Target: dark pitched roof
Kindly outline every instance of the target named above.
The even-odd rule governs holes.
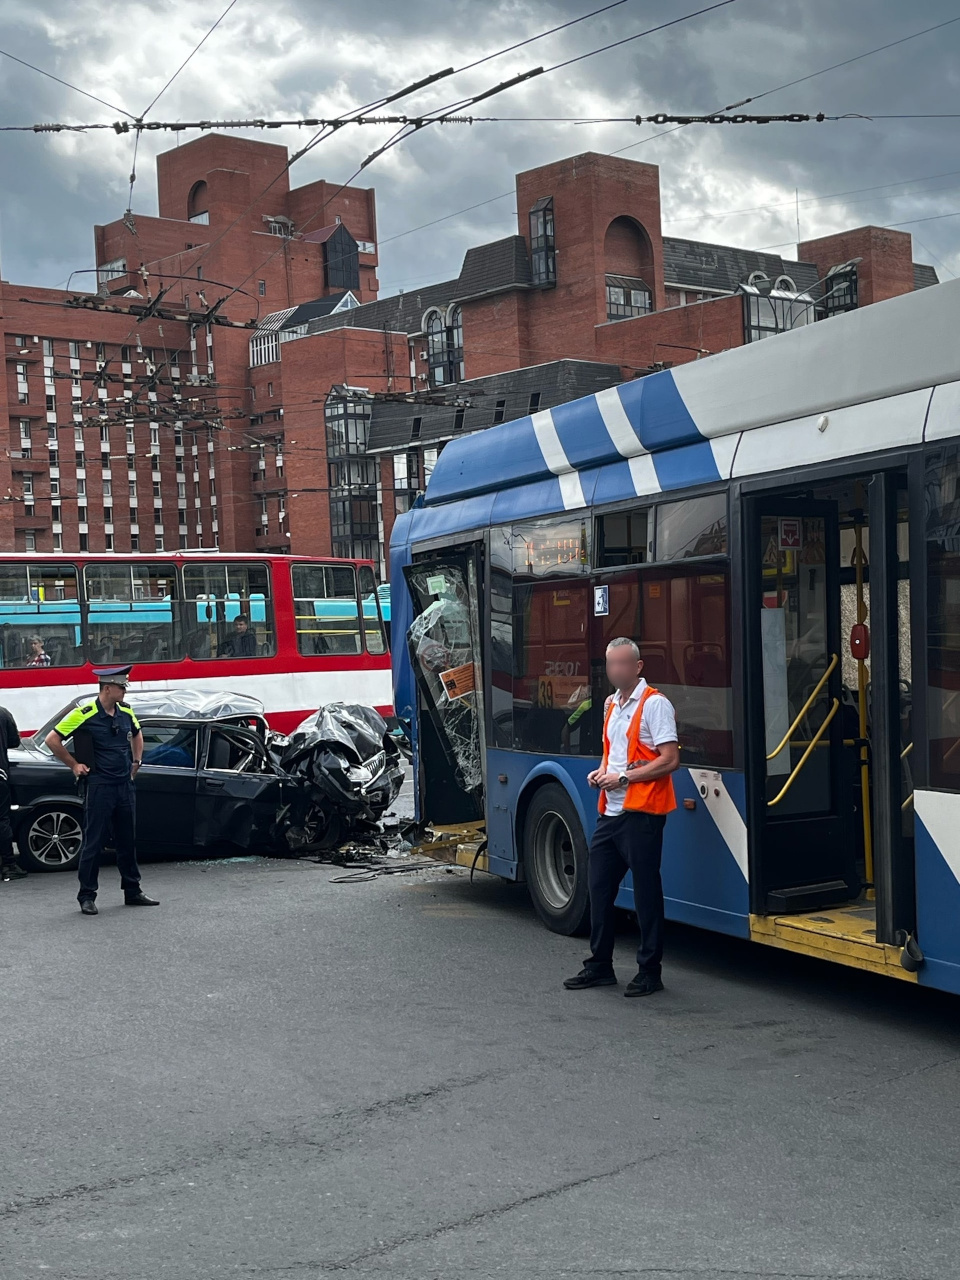
[[[733,293],[739,283],[746,283],[752,271],[761,271],[772,281],[782,274],[789,276],[801,291],[811,289],[819,277],[814,264],[785,259],[776,254],[669,237],[663,237],[664,283],[690,288],[722,289]]]
[[[462,397],[472,405],[464,410],[461,428],[456,428],[457,407],[375,401],[372,405],[367,452],[399,451],[411,444],[428,444],[480,430],[493,425],[499,401],[503,401],[503,422],[523,417],[531,413],[531,395],[540,395],[534,409],[545,409],[577,399],[622,382],[622,373],[618,365],[587,361],[565,359],[462,382],[442,388],[442,393],[450,398]],[[412,438],[414,418],[420,418],[420,432],[415,442]]]
[[[344,327],[353,327],[390,330],[407,333],[416,333],[420,331],[424,312],[434,306],[446,306],[454,296],[457,282],[453,280],[367,303],[332,316],[318,318],[308,324],[307,335]]]
[[[467,250],[459,278],[365,304],[346,312],[308,324],[308,335],[346,326],[380,329],[385,328],[410,334],[420,332],[424,313],[432,307],[446,307],[452,302],[531,285],[531,271],[524,238],[518,234]]]
[[[532,277],[525,239],[520,235],[512,235],[501,240],[469,249],[465,255],[457,285],[457,300],[463,300],[509,289],[531,287]]]
[[[934,267],[923,264],[913,263],[914,290],[925,288],[939,283],[938,275]]]

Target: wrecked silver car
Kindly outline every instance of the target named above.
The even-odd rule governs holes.
[[[309,717],[289,739],[270,731],[260,701],[245,695],[174,690],[133,693],[129,698],[144,734],[143,764],[136,781],[138,854],[144,859],[230,856],[244,851],[292,857],[319,848],[330,849],[379,816],[396,795],[400,784],[370,785],[384,772],[388,752],[396,753],[382,719],[369,708],[333,704]],[[68,870],[77,867],[82,839],[82,797],[73,775],[53,758],[43,739],[78,698],[10,754],[14,831],[21,863],[28,870]],[[328,787],[324,778],[328,769],[334,775]]]

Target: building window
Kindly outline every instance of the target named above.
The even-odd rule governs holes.
[[[856,264],[844,264],[829,271],[824,284],[822,307],[824,316],[828,317],[856,309],[858,305],[858,276]]]
[[[652,295],[650,290],[642,279],[630,277],[606,276],[606,287],[607,317],[610,321],[647,314],[652,310]]]
[[[533,283],[542,287],[556,285],[556,271],[554,210],[552,197],[544,197],[537,201],[529,215],[529,224],[531,248],[531,262]]]
[[[431,312],[426,323],[429,378],[431,386],[440,386],[462,381],[464,377],[464,364],[462,312],[460,307],[454,307],[447,324],[439,311]]]
[[[266,295],[266,281],[261,279],[262,280],[258,280],[258,296],[263,297]]]
[[[273,387],[273,383],[271,380],[267,385],[268,397],[273,397],[274,391]]]
[[[421,436],[422,424],[422,416],[417,416],[413,418],[411,433],[411,441],[419,440]]]
[[[359,289],[359,266],[357,242],[341,223],[323,244],[325,283],[328,288],[347,291]]]
[[[531,393],[529,398],[528,409],[528,414],[533,414],[539,411],[541,400],[541,393],[538,391]]]
[[[740,285],[744,295],[744,329],[746,342],[755,342],[812,322],[815,318],[812,298],[804,294],[791,294],[772,290],[768,293],[762,293],[753,285]]]
[[[207,183],[201,180],[194,184],[189,193],[187,207],[187,215],[190,222],[205,225],[209,223],[209,215],[207,207],[208,201]]]
[[[44,355],[52,357],[54,353],[53,350],[53,343],[52,339],[44,338],[42,340],[42,350]]]
[[[465,414],[465,408],[458,408],[455,413],[454,422],[454,431],[456,432],[462,430],[464,424]]]
[[[68,343],[69,357],[75,359],[79,359],[80,355],[80,342],[71,340]]]
[[[256,336],[250,340],[250,367],[256,367],[279,360],[279,337],[277,332],[273,331]]]
[[[496,401],[493,419],[493,424],[498,424],[503,422],[505,418],[506,399],[501,399]]]
[[[79,550],[84,552],[89,550],[88,539],[88,535],[85,531],[78,534],[79,546]]]
[[[131,533],[130,539],[131,551],[139,551],[139,534],[135,533]]]
[[[102,264],[97,268],[98,284],[104,284],[127,274],[127,264],[125,258],[119,258]],[[102,358],[99,348],[103,344],[98,344],[98,358]]]
[[[36,534],[32,531],[26,531],[25,536],[25,550],[29,552],[36,551]]]

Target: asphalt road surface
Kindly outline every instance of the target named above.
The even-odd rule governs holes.
[[[112,869],[103,871],[99,917],[80,917],[72,876],[39,876],[0,887],[0,1276],[65,1280],[225,1280],[229,1277],[540,1278],[955,1280],[960,1271],[960,1005],[955,999],[682,928],[670,929],[664,994],[626,1001],[617,987],[568,994],[560,981],[578,969],[584,945],[544,931],[519,887],[446,869],[358,884],[333,884],[330,866],[252,860],[147,867],[144,888],[163,899],[159,909],[123,909]],[[621,934],[620,976],[630,977],[630,926]]]

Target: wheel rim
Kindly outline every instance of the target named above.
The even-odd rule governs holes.
[[[558,813],[549,813],[541,817],[533,834],[534,867],[540,892],[547,905],[552,909],[561,911],[568,907],[573,897],[576,878],[576,865],[574,845],[572,835],[564,819]]]
[[[61,867],[72,861],[78,855],[82,842],[82,829],[79,820],[68,812],[52,811],[43,814],[36,818],[30,827],[27,839],[28,850],[32,857],[45,866]]]

